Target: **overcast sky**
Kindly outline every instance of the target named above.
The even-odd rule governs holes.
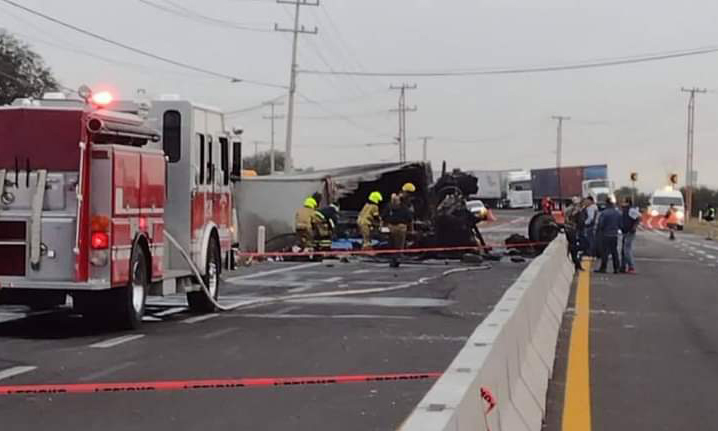
[[[656,62],[595,69],[519,75],[425,78],[340,77],[300,74],[295,140],[296,165],[326,167],[397,159],[397,147],[363,145],[390,142],[397,133],[396,107],[398,92],[388,90],[389,84],[416,83],[419,89],[409,91],[409,104],[418,106],[418,112],[408,114],[409,159],[421,158],[419,136],[430,135],[429,156],[436,169],[444,159],[452,167],[471,169],[533,168],[554,166],[556,127],[551,115],[571,115],[564,129],[564,165],[608,163],[612,180],[625,185],[630,171],[640,172],[640,187],[646,191],[665,184],[668,173],[677,172],[684,178],[687,94],[679,92],[683,85],[709,88],[697,101],[695,147],[699,183],[718,187],[718,53]],[[415,71],[547,65],[718,45],[718,2],[707,0],[694,1],[618,0],[587,1],[575,0],[324,0],[320,7],[302,7],[301,21],[308,28],[319,27],[319,34],[300,36],[299,62],[302,69],[384,71]],[[291,24],[292,9],[269,0],[146,0],[176,11],[177,5],[214,18],[236,22],[235,28],[182,17],[135,0],[16,0],[24,5],[105,36],[172,59],[235,76],[282,85],[288,84],[291,42],[289,33],[242,30],[238,26],[269,31],[276,22],[285,27]],[[140,87],[152,95],[172,93],[227,110],[247,108],[281,95],[285,90],[219,79],[161,63],[74,32],[0,3],[1,25],[33,45],[64,84],[74,88],[84,83],[96,88],[111,88],[127,99]],[[231,119],[245,128],[249,152],[253,151],[252,141],[269,141],[268,109],[256,109]],[[277,123],[277,142],[284,142],[284,121]]]

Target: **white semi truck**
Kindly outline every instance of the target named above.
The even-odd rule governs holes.
[[[521,170],[476,170],[469,172],[478,178],[479,186],[479,191],[475,198],[483,201],[488,207],[495,208],[531,208],[533,199],[531,188],[531,177],[530,172]]]

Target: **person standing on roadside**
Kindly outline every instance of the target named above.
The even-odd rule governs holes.
[[[670,204],[669,208],[667,212],[664,217],[665,217],[667,226],[669,230],[669,240],[675,240],[675,231],[677,230],[678,226],[679,219],[678,218],[677,211],[674,204]]]
[[[619,273],[620,266],[618,250],[618,237],[621,226],[622,218],[622,213],[616,208],[612,197],[606,198],[606,207],[599,215],[596,233],[600,238],[602,248],[600,268],[594,272],[605,273],[607,269],[608,259],[611,255],[614,273]]]
[[[573,197],[571,205],[565,210],[565,218],[564,229],[569,245],[569,251],[573,262],[577,271],[582,271],[581,263],[579,253],[581,248],[578,234],[580,227],[583,223],[582,216],[581,202],[579,197]]]
[[[624,200],[622,208],[622,223],[621,230],[623,234],[621,253],[621,272],[632,274],[636,273],[633,250],[633,244],[636,236],[637,228],[640,222],[640,212],[638,208],[633,205],[632,199],[627,197]]]
[[[598,214],[598,208],[593,197],[591,196],[586,198],[584,221],[583,225],[585,240],[586,238],[586,255],[592,257],[597,255],[597,245],[595,231]]]

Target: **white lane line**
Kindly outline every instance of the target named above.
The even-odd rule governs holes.
[[[359,269],[351,272],[353,274],[361,274],[373,272],[376,270],[370,269]]]
[[[702,250],[693,250],[697,253],[702,254],[704,255],[708,253],[707,252]]]
[[[129,335],[113,338],[92,344],[88,347],[93,348],[109,348],[128,342],[142,338],[146,335],[142,334],[135,334],[133,335]]]
[[[716,259],[716,256],[709,254],[707,254],[706,257],[710,259]]]
[[[32,371],[36,369],[36,366],[16,366],[4,370],[0,370],[0,380],[1,380]]]
[[[200,338],[206,339],[210,339],[215,338],[225,335],[226,335],[239,329],[240,328],[234,327],[228,327],[230,328],[225,328],[205,334]]]
[[[243,317],[269,319],[393,319],[408,320],[416,318],[412,316],[390,315],[357,314],[329,315],[307,314],[276,314],[273,313],[269,314],[243,314]]]
[[[318,281],[326,283],[335,283],[340,281],[343,280],[343,277],[339,276],[335,276],[337,277],[333,277],[325,279],[318,280]]]
[[[87,375],[79,378],[78,380],[83,382],[95,380],[100,378],[105,377],[113,373],[117,372],[135,365],[135,362],[129,361],[110,367],[104,369]]]
[[[155,313],[150,313],[154,316],[157,317],[161,317],[179,313],[183,312],[187,310],[187,307],[174,307]]]
[[[203,321],[219,316],[219,313],[210,313],[212,314],[208,314],[192,317],[181,321],[184,323],[191,324]]]
[[[232,283],[236,281],[243,280],[258,278],[270,275],[292,271],[322,265],[322,262],[312,262],[309,263],[282,268],[250,274],[249,275],[232,277],[225,280],[225,282]]]

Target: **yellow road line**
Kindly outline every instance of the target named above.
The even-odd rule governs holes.
[[[591,431],[590,370],[589,353],[589,326],[590,304],[590,289],[591,265],[589,261],[583,261],[584,270],[579,274],[575,305],[575,316],[572,326],[570,339],[562,424],[562,431]]]

